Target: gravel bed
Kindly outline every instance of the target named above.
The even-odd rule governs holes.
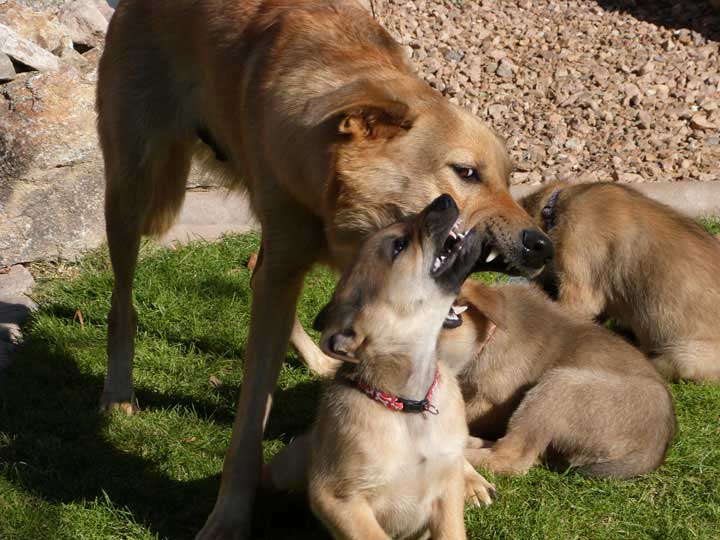
[[[648,0],[612,2],[604,0],[483,0],[479,1],[375,0],[380,20],[405,47],[424,78],[453,101],[477,113],[507,139],[516,166],[512,183],[538,183],[553,180],[639,182],[643,181],[720,180],[720,11],[703,1]]]

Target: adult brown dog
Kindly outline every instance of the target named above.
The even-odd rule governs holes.
[[[537,279],[551,292],[555,292],[561,304],[588,318],[611,317],[623,327],[632,331],[639,345],[667,379],[720,381],[720,243],[694,221],[626,186],[606,183],[571,185],[559,184],[548,186],[522,199],[521,203],[554,240],[558,256]]]
[[[99,70],[98,93],[99,133],[105,161],[107,234],[115,279],[108,331],[108,373],[101,401],[102,408],[133,409],[132,370],[136,316],[132,304],[131,289],[141,235],[161,233],[171,224],[183,202],[187,174],[194,151],[200,146],[210,147],[229,188],[246,190],[262,228],[261,252],[253,279],[254,294],[243,385],[216,506],[198,538],[243,538],[250,520],[250,510],[262,460],[260,444],[271,396],[285,354],[304,273],[317,260],[345,267],[366,235],[420,209],[444,192],[458,201],[466,225],[481,223],[506,262],[532,274],[552,258],[552,245],[508,194],[509,161],[501,140],[478,119],[443,99],[415,75],[402,50],[362,7],[350,0],[152,0],[122,0],[111,22]]]
[[[375,233],[364,243],[357,258],[344,274],[330,303],[319,314],[315,326],[322,330],[321,346],[325,352],[343,363],[336,377],[326,386],[312,430],[289,444],[267,467],[266,487],[284,490],[307,490],[313,511],[337,539],[439,538],[460,540],[465,538],[463,515],[465,485],[470,485],[469,494],[489,505],[494,488],[467,463],[463,454],[468,437],[463,400],[455,377],[436,354],[437,339],[450,308],[482,248],[482,239],[472,231],[463,235],[456,223],[460,211],[449,196],[441,196],[420,214]]]
[[[676,427],[672,398],[661,376],[638,350],[611,332],[589,321],[580,320],[549,298],[535,286],[511,285],[491,288],[477,282],[467,281],[456,303],[467,307],[459,327],[443,331],[438,342],[438,356],[457,372],[466,405],[467,420],[472,434],[488,439],[500,438],[494,444],[476,438],[465,454],[471,464],[501,473],[523,473],[544,458],[556,465],[575,467],[582,474],[626,479],[652,471],[661,464]]]

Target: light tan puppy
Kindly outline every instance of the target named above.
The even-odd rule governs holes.
[[[548,291],[554,292],[562,305],[587,318],[613,318],[623,327],[632,331],[639,345],[666,378],[720,381],[720,243],[694,221],[626,186],[600,183],[581,185],[552,184],[520,201],[548,233],[557,246],[558,256],[539,278]]]
[[[672,398],[662,378],[640,352],[622,339],[600,326],[577,319],[534,286],[513,285],[491,288],[477,282],[466,281],[456,304],[467,306],[460,327],[444,330],[438,343],[438,355],[457,373],[466,403],[466,411],[471,433],[487,439],[499,438],[495,444],[475,438],[465,455],[471,464],[501,473],[524,473],[543,458],[555,465],[576,467],[583,475],[628,478],[654,470],[661,464],[676,429]]]
[[[111,21],[98,76],[98,127],[105,163],[107,236],[115,279],[108,328],[108,372],[101,401],[102,408],[134,411],[132,373],[136,316],[132,304],[132,285],[141,235],[161,233],[169,227],[182,206],[190,161],[198,149],[212,149],[210,160],[232,189],[245,190],[262,227],[261,251],[253,280],[253,301],[242,392],[216,506],[198,539],[246,537],[253,497],[260,474],[262,436],[266,414],[295,319],[296,302],[308,267],[321,260],[342,270],[367,235],[421,209],[442,193],[450,193],[460,205],[465,224],[486,223],[505,259],[528,274],[539,270],[552,255],[552,246],[508,193],[509,160],[502,141],[476,117],[450,103],[416,76],[403,51],[361,6],[350,0],[122,0]],[[320,365],[326,360],[307,339],[301,354]]]
[[[415,218],[379,231],[365,243],[355,263],[342,278],[330,303],[320,313],[315,326],[322,330],[321,349],[344,363],[324,392],[313,431],[289,444],[270,465],[268,475],[273,488],[285,490],[307,488],[312,509],[336,539],[380,540],[421,538],[446,539],[465,539],[463,511],[466,475],[475,479],[475,494],[489,503],[492,487],[467,464],[462,454],[468,438],[462,397],[453,374],[438,359],[435,348],[444,320],[461,285],[475,263],[483,242],[473,231],[464,236],[457,227],[458,209],[450,197],[442,196]]]

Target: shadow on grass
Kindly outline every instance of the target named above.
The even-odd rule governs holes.
[[[680,2],[676,0],[597,0],[598,4],[607,11],[618,11],[625,12],[637,19],[649,22],[653,24],[673,29],[689,29],[697,32],[709,40],[716,41],[720,40],[720,10],[711,6],[708,0],[688,0]]]
[[[16,487],[52,503],[69,503],[103,499],[105,493],[114,504],[131,512],[137,522],[143,524],[162,538],[191,539],[202,526],[214,503],[219,485],[219,475],[192,481],[177,481],[158,470],[157,464],[132,453],[120,451],[105,436],[109,419],[97,411],[97,400],[102,388],[102,377],[81,372],[69,351],[30,334],[30,339],[24,345],[0,386],[0,423],[7,444],[0,445],[0,471]],[[304,497],[260,496],[255,507],[253,538],[282,539],[325,538],[324,534],[309,510]],[[305,382],[286,390],[278,390],[268,429],[270,436],[294,436],[308,425],[315,409],[318,383]],[[138,389],[138,396],[145,410],[183,405],[193,408],[200,414],[231,425],[232,415],[217,416],[216,406],[180,395],[159,393]],[[225,391],[237,394],[239,388],[228,387]]]

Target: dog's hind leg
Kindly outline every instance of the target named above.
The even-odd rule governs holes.
[[[177,141],[150,152],[138,143],[134,153],[132,140],[117,141],[111,146],[106,135],[104,142],[106,177],[106,197],[105,202],[106,230],[114,280],[110,312],[108,316],[108,338],[107,343],[108,369],[100,404],[102,410],[119,409],[131,415],[135,407],[132,377],[135,333],[137,320],[132,301],[132,285],[142,233],[159,232],[171,222],[171,218],[181,205],[190,162],[190,143]]]
[[[665,348],[662,353],[652,359],[654,366],[665,378],[672,381],[680,379],[701,382],[715,382],[720,381],[720,340],[688,340],[678,344]]]

